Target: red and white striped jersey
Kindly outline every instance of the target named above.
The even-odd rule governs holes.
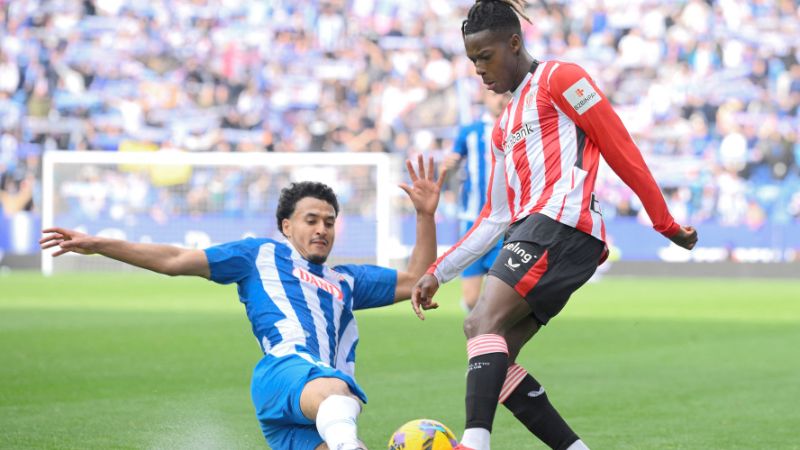
[[[670,214],[660,190],[632,139],[607,99],[586,72],[576,64],[548,61],[537,65],[514,91],[512,99],[496,122],[492,138],[492,173],[486,204],[474,226],[452,247],[429,268],[428,273],[434,274],[441,284],[453,278],[476,259],[491,249],[510,224],[535,213],[539,213],[605,241],[605,227],[594,189],[601,154],[612,169],[640,198],[657,231],[668,237],[678,232],[679,227]]]

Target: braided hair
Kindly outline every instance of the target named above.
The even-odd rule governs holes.
[[[531,23],[531,19],[524,12],[525,4],[525,0],[476,0],[476,2],[470,9],[468,13],[467,19],[462,22],[462,36],[464,36],[486,30],[506,30],[512,33],[521,33],[519,16]]]

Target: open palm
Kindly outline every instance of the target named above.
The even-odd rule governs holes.
[[[434,165],[432,156],[428,158],[428,166],[426,170],[422,155],[418,156],[418,173],[414,168],[410,160],[406,160],[406,165],[411,181],[411,185],[403,183],[399,185],[408,195],[414,206],[418,214],[434,214],[438,204],[441,189],[446,172],[444,168],[438,178],[435,175]]]

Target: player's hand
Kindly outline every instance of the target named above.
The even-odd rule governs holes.
[[[445,154],[442,163],[449,173],[453,171],[457,169],[460,163],[462,158],[460,154],[454,152]]]
[[[697,230],[690,226],[682,226],[677,233],[670,238],[671,241],[681,247],[690,250],[695,246],[698,240]]]
[[[43,231],[46,235],[39,241],[40,247],[44,250],[58,246],[60,249],[54,252],[52,256],[56,257],[71,251],[83,255],[90,255],[96,253],[94,249],[96,238],[80,232],[56,227],[44,229]]]
[[[438,280],[432,274],[424,274],[412,289],[412,294],[411,301],[412,307],[417,316],[422,320],[424,320],[424,315],[421,310],[435,309],[438,308],[439,304],[433,301],[433,296],[438,289],[439,285]]]
[[[442,169],[437,181],[435,174],[433,162],[433,158],[429,156],[428,166],[427,171],[424,164],[422,155],[418,155],[418,174],[414,169],[413,165],[410,160],[406,160],[406,166],[412,183],[410,185],[403,183],[399,185],[408,195],[413,204],[418,214],[434,215],[439,201],[442,184],[446,174],[446,169]]]

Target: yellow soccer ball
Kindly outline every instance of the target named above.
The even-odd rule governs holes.
[[[451,430],[441,423],[437,421],[428,419],[418,419],[406,423],[399,428],[392,436],[389,441],[388,446],[388,450],[452,450],[457,444],[457,440]]]

